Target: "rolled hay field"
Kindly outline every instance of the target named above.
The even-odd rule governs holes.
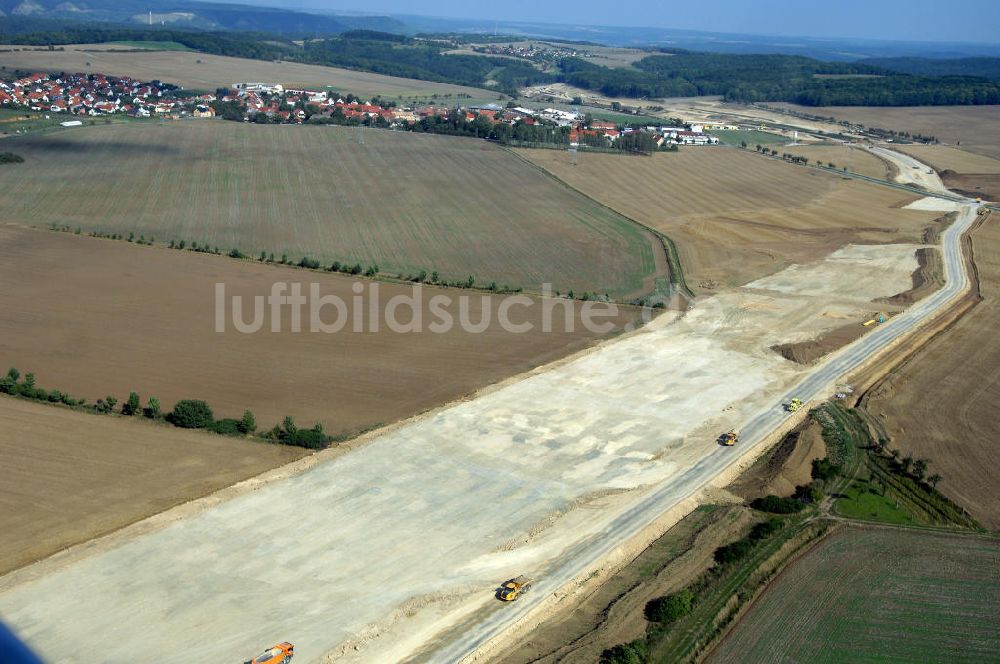
[[[876,244],[896,242],[920,242],[925,228],[941,213],[900,209],[918,198],[904,192],[759,155],[752,151],[723,147],[695,147],[672,153],[656,153],[649,157],[631,157],[608,154],[580,153],[574,165],[565,153],[541,150],[523,150],[518,153],[577,189],[629,217],[669,236],[676,244],[687,283],[699,295],[741,285],[776,272],[792,264],[815,261],[848,244]]]
[[[762,664],[779,661],[824,662],[993,662],[1000,646],[1000,633],[994,615],[1000,593],[1000,540],[975,536],[941,534],[915,530],[849,527],[834,533],[780,574],[705,661],[712,663]]]
[[[378,266],[384,272],[406,275],[437,271],[442,279],[465,281],[471,275],[483,287],[492,282],[537,292],[548,282],[556,290],[634,297],[653,291],[655,278],[665,276],[666,266],[661,243],[646,230],[531,168],[509,153],[483,141],[381,130],[309,126],[263,126],[213,120],[87,127],[7,140],[7,148],[24,156],[26,162],[0,172],[0,204],[8,222],[44,227],[52,225],[155,239],[161,244],[182,240],[258,256],[260,252],[296,261],[305,255],[321,261]]]

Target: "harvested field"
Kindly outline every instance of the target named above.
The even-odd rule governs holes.
[[[434,94],[447,97],[469,95],[474,98],[490,97],[496,99],[496,94],[482,89],[361,72],[345,69],[288,62],[277,62],[228,57],[190,51],[171,51],[125,52],[107,44],[70,44],[62,51],[49,51],[47,47],[39,47],[0,45],[2,53],[3,64],[10,70],[98,73],[133,77],[143,81],[160,80],[190,89],[212,91],[219,87],[228,87],[237,82],[260,81],[283,84],[286,88],[331,86],[340,92],[356,94],[362,97],[382,96],[390,98],[402,96],[429,97]]]
[[[319,284],[321,295],[337,295],[353,308],[353,278],[118,242],[39,230],[0,226],[0,307],[6,312],[0,321],[0,366],[35,372],[39,387],[64,391],[92,402],[110,393],[122,399],[135,389],[144,399],[155,394],[167,409],[181,398],[205,399],[219,416],[239,416],[246,407],[252,409],[262,430],[290,413],[301,425],[320,420],[330,433],[345,432],[405,418],[584,347],[599,336],[580,329],[564,332],[562,306],[555,309],[552,334],[541,332],[541,303],[509,310],[512,323],[531,322],[536,332],[521,334],[504,332],[497,319],[500,296],[425,287],[421,310],[423,333],[392,333],[381,316],[379,331],[352,332],[353,321],[338,333],[310,333],[308,307],[302,311],[303,332],[292,332],[289,312],[281,314],[281,332],[271,333],[269,322],[257,333],[241,334],[227,321],[225,334],[215,332],[215,283],[225,283],[228,295],[267,296],[275,282],[300,282],[308,295],[310,282]],[[459,321],[458,295],[470,294],[466,318],[476,324],[488,308],[489,324],[482,333],[463,333],[457,324],[448,333],[430,333],[430,296],[447,294],[455,300],[445,308]],[[391,296],[413,294],[413,286],[365,282],[376,287],[383,310]],[[624,307],[619,317],[610,319],[621,325],[635,315]],[[320,313],[326,323],[334,322],[338,314],[329,308]],[[403,323],[411,319],[405,305],[395,318]],[[375,295],[366,289],[362,304],[366,308]],[[243,319],[249,323],[254,317],[247,301]]]
[[[863,124],[867,127],[878,128],[936,137],[940,142],[959,146],[972,152],[1000,159],[1000,107],[987,105],[971,106],[872,107],[807,107],[784,103],[768,104],[775,107],[783,107],[812,115],[826,116]]]
[[[706,660],[714,664],[788,661],[829,662],[980,662],[992,660],[1000,648],[1000,631],[993,617],[1000,595],[1000,542],[994,539],[885,528],[845,528],[827,538],[779,575]]]
[[[780,151],[808,158],[811,163],[821,162],[824,166],[832,162],[839,170],[845,166],[852,172],[879,179],[886,179],[890,174],[890,169],[887,163],[871,153],[860,148],[839,144],[817,144],[813,145],[798,145],[785,147]]]
[[[306,450],[199,433],[132,419],[99,416],[3,396],[0,400],[0,417],[5,435],[0,436],[0,461],[5,477],[0,486],[0,527],[6,535],[0,542],[0,574],[160,512],[303,456]]]
[[[967,195],[994,201],[1000,200],[1000,160],[956,148],[938,145],[903,145],[895,148],[925,162],[939,172],[945,185],[949,188]]]
[[[54,224],[104,232],[208,244],[225,252],[234,247],[255,257],[262,251],[296,260],[305,255],[325,262],[376,264],[385,272],[407,275],[438,270],[442,279],[463,280],[473,274],[480,284],[516,285],[538,293],[545,282],[555,290],[631,296],[652,292],[654,277],[666,274],[662,246],[648,231],[533,170],[511,154],[480,140],[366,129],[363,144],[358,144],[358,129],[304,126],[260,126],[216,120],[194,120],[171,123],[86,128],[7,140],[9,145],[27,161],[0,174],[0,203],[7,221],[39,226]]]
[[[894,150],[907,154],[929,165],[939,172],[947,170],[963,173],[1000,174],[1000,159],[977,154],[958,148],[941,145],[921,145],[917,144],[907,145],[900,144],[893,146]]]
[[[915,457],[930,460],[930,472],[942,475],[940,490],[971,513],[979,522],[991,529],[1000,529],[1000,487],[995,471],[995,442],[1000,436],[1000,422],[993,409],[1000,397],[1000,346],[995,341],[997,328],[1000,324],[1000,229],[992,218],[971,235],[983,300],[954,324],[947,332],[935,338],[916,355],[892,373],[870,393],[866,409],[878,419],[891,440],[889,445]]]
[[[563,152],[538,150],[519,153],[576,188],[620,212],[668,235],[676,242],[687,282],[699,294],[743,284],[793,264],[813,261],[848,243],[919,242],[927,225],[941,213],[899,209],[918,197],[736,149],[720,148],[695,148],[673,153],[659,153],[647,158],[600,154],[578,154],[576,167]]]

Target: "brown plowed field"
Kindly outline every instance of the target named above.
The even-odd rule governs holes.
[[[594,153],[578,155],[575,167],[566,153],[546,150],[523,150],[519,153],[572,186],[625,215],[664,233],[675,241],[688,284],[699,294],[743,284],[791,265],[816,260],[849,243],[920,242],[925,228],[939,213],[898,209],[917,197],[734,148],[688,148],[676,153],[659,153],[646,158]]]
[[[930,460],[930,472],[944,476],[938,488],[966,509],[984,525],[992,529],[1000,529],[1000,480],[995,471],[996,442],[1000,437],[1000,419],[996,416],[995,405],[1000,397],[1000,346],[995,341],[1000,319],[1000,232],[995,219],[991,218],[971,236],[975,259],[979,272],[982,301],[885,380],[869,396],[867,409],[882,422],[891,439],[890,445],[916,457]]]
[[[0,398],[0,463],[4,476],[0,491],[0,574],[192,499],[197,498],[305,455],[305,450],[184,430],[137,420],[100,416],[4,396]]]
[[[63,51],[50,51],[45,47],[0,45],[0,58],[8,70],[96,73],[133,77],[143,81],[160,80],[187,88],[212,92],[219,87],[228,87],[237,82],[256,82],[279,83],[287,88],[331,86],[340,92],[369,97],[417,96],[428,99],[431,95],[448,96],[469,95],[474,98],[488,97],[495,100],[497,94],[481,89],[301,63],[254,60],[207,54],[193,51],[127,51],[125,47],[106,44],[76,44],[65,46]]]
[[[242,335],[227,321],[225,334],[215,333],[215,283],[225,283],[228,295],[243,295],[245,321],[254,318],[249,298],[268,295],[274,282],[301,282],[304,294],[313,282],[320,284],[322,295],[338,295],[353,309],[353,278],[134,244],[0,225],[0,326],[0,366],[35,372],[39,386],[94,400],[110,394],[121,400],[132,390],[158,397],[166,410],[181,398],[205,399],[219,416],[240,416],[245,408],[253,409],[261,428],[272,426],[288,413],[303,425],[320,420],[332,434],[403,419],[589,345],[598,336],[575,326],[574,332],[564,332],[562,306],[554,311],[554,332],[507,333],[497,323],[500,296],[489,297],[477,292],[426,287],[423,292],[423,332],[403,334],[388,331],[383,317],[378,332],[353,333],[353,319],[338,333],[310,333],[308,308],[302,312],[302,333],[292,333],[288,308],[282,314],[281,332],[272,334],[268,315],[260,332]],[[455,299],[446,309],[459,321],[458,295],[469,294],[468,321],[479,323],[485,306],[490,316],[488,328],[480,333],[462,332],[457,324],[448,333],[433,333],[427,328],[437,319],[429,309],[432,295],[448,295]],[[532,322],[539,331],[543,311],[535,299],[531,307],[515,306],[509,310],[512,323]],[[413,294],[412,286],[381,283],[377,285],[383,309],[392,296]],[[622,308],[615,323],[633,320],[635,312]],[[395,318],[403,324],[411,319],[405,305]],[[321,315],[328,324],[336,319],[336,312],[328,308]],[[366,291],[362,306],[368,307],[370,291]]]

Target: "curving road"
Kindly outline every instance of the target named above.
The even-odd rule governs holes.
[[[741,441],[738,448],[720,447],[685,472],[669,480],[611,523],[609,527],[565,557],[566,562],[535,584],[534,589],[517,603],[497,611],[438,652],[434,661],[461,663],[534,611],[545,598],[582,575],[623,543],[634,537],[670,508],[699,491],[744,455],[734,451],[747,452],[783,426],[791,418],[782,405],[796,396],[805,402],[828,397],[832,386],[897,341],[923,325],[942,311],[969,287],[969,277],[965,268],[960,239],[975,221],[977,206],[974,201],[965,199],[958,218],[942,235],[942,243],[945,286],[931,295],[832,356],[767,409],[759,413],[741,427]],[[877,152],[902,166],[917,161],[881,147]],[[923,179],[919,184],[943,194],[951,201],[955,197],[940,183]],[[924,175],[928,168],[921,164]]]

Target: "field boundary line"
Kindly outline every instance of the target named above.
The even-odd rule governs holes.
[[[561,185],[581,195],[603,209],[616,215],[656,237],[660,242],[666,261],[670,283],[676,287],[685,297],[693,298],[694,294],[688,286],[685,279],[677,250],[673,240],[659,231],[625,214],[598,200],[586,192],[572,185],[541,166],[506,146],[499,146],[532,168]],[[625,158],[629,155],[621,155]]]

